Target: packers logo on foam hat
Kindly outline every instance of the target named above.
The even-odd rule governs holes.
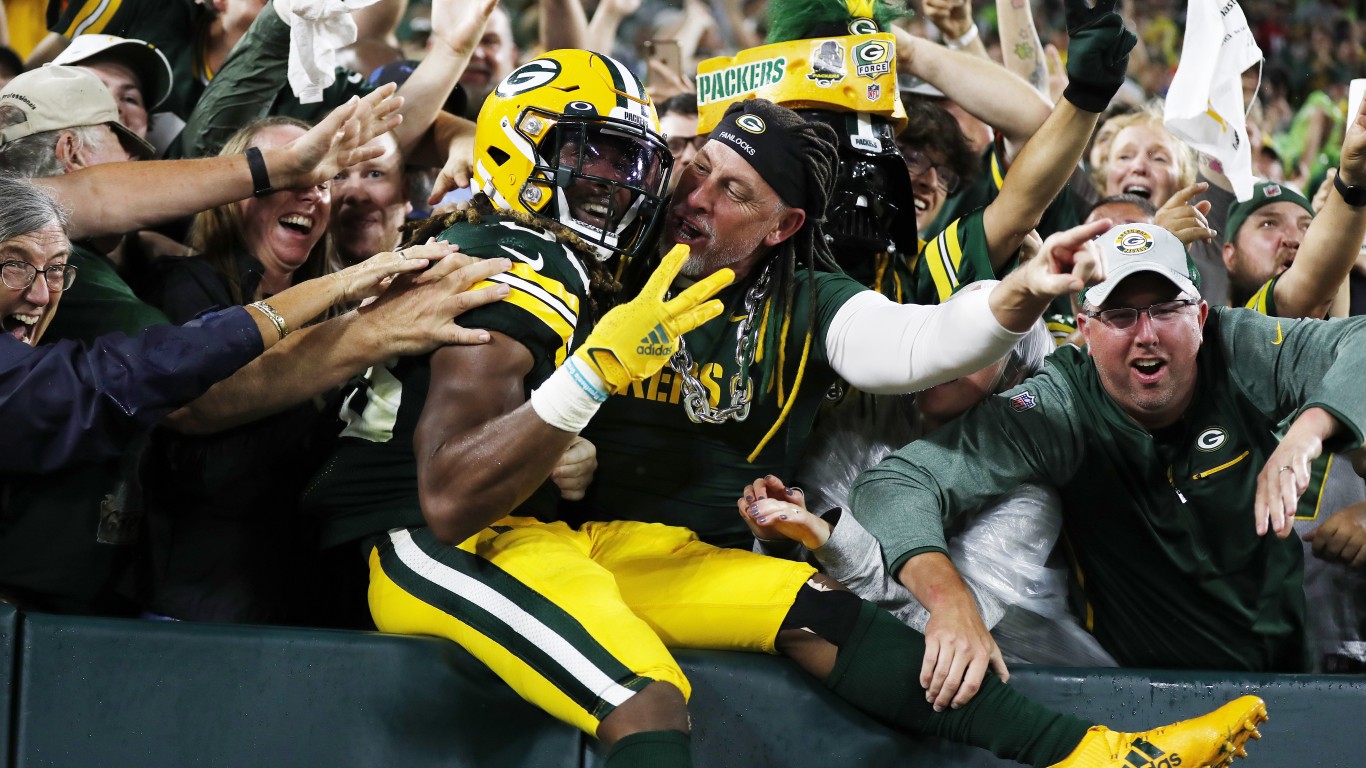
[[[895,123],[897,133],[905,126],[906,118],[897,88],[895,68],[895,44],[892,34],[876,33],[786,41],[743,50],[733,57],[716,57],[699,63],[696,81],[700,133],[709,133],[720,121],[728,106],[736,101],[757,98],[767,99],[790,109],[808,109],[866,113],[886,118]],[[879,88],[869,88],[869,80]]]

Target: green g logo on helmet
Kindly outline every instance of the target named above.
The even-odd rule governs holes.
[[[511,72],[496,89],[497,96],[508,97],[523,93],[540,87],[552,81],[560,74],[561,70],[559,63],[550,59],[536,59]]]

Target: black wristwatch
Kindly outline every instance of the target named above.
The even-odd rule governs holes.
[[[1340,173],[1335,173],[1333,182],[1336,189],[1346,203],[1350,206],[1358,208],[1366,206],[1366,186],[1348,185],[1343,182]]]

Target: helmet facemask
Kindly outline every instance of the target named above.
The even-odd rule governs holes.
[[[661,136],[628,120],[589,114],[558,114],[528,107],[519,123],[518,133],[531,140],[520,128],[530,120],[542,120],[554,126],[537,146],[536,167],[521,190],[521,199],[528,209],[552,216],[593,246],[602,260],[616,254],[632,255],[645,243],[662,215],[673,158]],[[551,195],[554,210],[545,204],[544,195]]]

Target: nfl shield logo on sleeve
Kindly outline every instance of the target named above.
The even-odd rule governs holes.
[[[1021,412],[1033,408],[1037,403],[1033,395],[1029,391],[1024,391],[1010,398],[1009,402],[1012,409],[1016,412]]]

